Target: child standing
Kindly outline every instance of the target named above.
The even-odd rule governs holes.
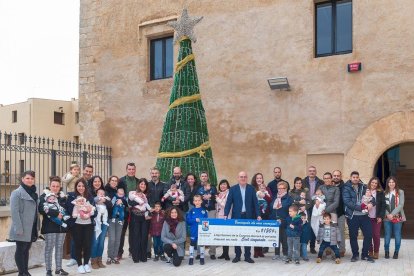
[[[292,257],[296,265],[297,264],[300,264],[299,259],[299,255],[300,239],[302,231],[302,221],[301,217],[298,213],[298,208],[295,204],[289,207],[289,216],[286,220],[286,231],[288,247],[288,257],[285,262],[287,264],[292,262]]]
[[[201,207],[202,203],[202,199],[200,195],[195,195],[193,201],[195,207],[190,210],[187,214],[186,219],[187,223],[190,227],[190,254],[189,265],[193,265],[194,257],[194,250],[197,250],[198,232],[198,224],[201,220],[199,219],[208,218],[208,213]],[[204,257],[204,253],[205,249],[204,246],[199,246],[198,250],[200,254],[200,265],[204,265],[205,262]]]
[[[317,242],[320,246],[316,262],[319,263],[321,262],[324,251],[328,246],[334,251],[335,255],[335,263],[338,264],[340,263],[340,255],[338,247],[341,241],[341,236],[340,231],[337,225],[331,222],[331,214],[326,212],[323,216],[324,224],[320,224],[319,231],[317,237]]]
[[[154,205],[154,211],[152,212],[150,226],[150,235],[152,236],[154,252],[155,256],[154,261],[159,261],[157,260],[161,259],[161,261],[166,261],[166,259],[164,255],[163,247],[163,243],[161,240],[161,233],[165,218],[164,215],[164,211],[162,210],[161,203],[157,201]]]
[[[127,206],[127,201],[125,197],[125,193],[123,188],[118,188],[116,193],[112,199],[111,201],[113,206],[112,213],[112,222],[116,223],[115,222],[117,217],[118,219],[118,223],[122,226],[124,221],[125,215],[125,206]],[[120,198],[122,202],[117,203]]]
[[[307,246],[311,238],[311,235],[312,229],[309,222],[307,220],[307,215],[305,212],[301,212],[300,214],[302,221],[302,231],[300,239],[301,249],[302,259],[305,261],[309,261],[308,257],[307,256]]]

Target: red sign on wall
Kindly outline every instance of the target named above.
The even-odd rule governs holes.
[[[362,67],[362,66],[361,62],[356,62],[348,64],[348,72],[356,72],[361,71]]]

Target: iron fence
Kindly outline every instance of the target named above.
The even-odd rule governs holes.
[[[70,165],[75,163],[80,165],[91,164],[94,168],[94,174],[99,175],[106,180],[112,173],[112,161],[111,148],[104,146],[92,144],[78,143],[70,141],[60,140],[44,137],[39,137],[21,134],[2,132],[0,130],[0,204],[4,205],[8,202],[11,192],[19,186],[22,173],[27,170],[32,170],[36,172],[36,181],[37,189],[41,192],[48,184],[50,176],[58,176],[62,177],[69,169]]]

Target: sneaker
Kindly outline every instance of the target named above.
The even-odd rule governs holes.
[[[160,260],[165,262],[166,261],[167,261],[166,257],[163,255],[161,255]]]
[[[119,262],[118,258],[114,258],[116,259],[112,259],[112,262],[115,264],[120,264],[120,260]]]
[[[171,258],[168,258],[166,262],[167,264],[171,264]]]
[[[68,267],[73,266],[77,264],[77,261],[74,259],[70,259],[68,263],[66,264]]]
[[[204,265],[205,263],[205,262],[204,258],[200,258],[200,265]]]
[[[52,271],[51,270],[47,270],[46,275],[47,276],[53,276],[52,273]]]
[[[316,261],[316,263],[321,263],[322,259],[321,258],[317,258]]]
[[[214,255],[210,255],[210,259],[213,260],[217,259],[216,258],[216,256]]]
[[[194,260],[195,259],[190,257],[189,261],[189,265],[193,265]]]
[[[295,264],[298,265],[300,264],[300,261],[299,260],[295,260]]]
[[[250,263],[255,263],[255,261],[253,259],[249,258],[245,258],[245,262]]]
[[[303,262],[304,261],[308,262],[309,260],[309,258],[303,258]]]
[[[285,260],[285,264],[288,264],[292,262],[292,260],[288,258],[288,259]]]
[[[60,270],[56,270],[55,273],[57,275],[62,275],[65,276],[70,274],[62,269],[58,269]]]
[[[123,225],[123,221],[118,221],[119,226],[120,225]]]
[[[115,220],[117,219],[113,218],[112,217],[111,222],[115,223],[117,221]]]
[[[374,263],[375,262],[373,258],[369,256],[365,256],[360,259],[366,261],[367,261],[371,263]]]
[[[147,259],[151,259],[151,252],[147,252]]]
[[[153,261],[158,261],[159,260],[159,256],[157,255],[156,254]]]
[[[340,264],[341,260],[338,258],[336,258],[335,261],[336,264]]]
[[[358,256],[353,256],[352,255],[351,262],[357,262],[359,258]]]
[[[110,264],[114,261],[110,258],[108,258],[106,262],[106,265],[112,265]]]
[[[86,273],[85,268],[83,265],[78,266],[78,270],[77,268],[79,274],[85,274]]]
[[[280,260],[281,259],[280,255],[274,255],[276,256],[272,257],[272,260]]]
[[[85,267],[84,268],[85,272],[90,273],[91,271],[91,269],[89,265],[87,264],[83,266]]]
[[[198,260],[200,259],[200,255],[197,255],[195,259]]]
[[[316,248],[311,248],[310,251],[310,253],[315,254],[317,253],[315,249]]]

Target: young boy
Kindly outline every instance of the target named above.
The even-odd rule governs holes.
[[[190,210],[187,214],[186,219],[187,223],[190,227],[190,254],[189,265],[193,265],[194,257],[194,250],[197,250],[198,230],[198,224],[202,218],[208,218],[208,212],[201,207],[202,203],[202,199],[200,195],[195,195],[193,199],[193,203],[195,207]],[[199,246],[200,260],[200,265],[204,265],[205,262],[204,257],[204,253],[205,249],[204,246]]]
[[[308,257],[307,256],[307,246],[311,238],[312,234],[311,235],[312,230],[310,224],[307,220],[307,215],[305,212],[301,212],[300,214],[302,221],[302,231],[300,239],[301,248],[302,258],[305,261],[309,261]]]
[[[317,237],[317,242],[320,246],[316,262],[319,263],[321,262],[323,253],[326,248],[329,247],[334,251],[335,255],[335,263],[338,264],[340,263],[340,255],[338,247],[341,241],[341,236],[340,231],[337,225],[331,222],[331,213],[324,213],[323,218],[324,224],[320,224],[319,231]]]
[[[300,215],[298,215],[298,206],[294,205],[289,207],[289,216],[286,220],[286,231],[288,247],[288,257],[284,263],[288,264],[292,262],[292,257],[296,264],[300,264],[299,259],[299,254],[300,240],[302,229],[302,220]]]
[[[154,205],[154,211],[152,212],[150,226],[150,235],[152,236],[154,252],[155,256],[154,261],[159,261],[157,260],[161,259],[161,261],[166,261],[166,259],[164,255],[163,247],[163,243],[161,240],[161,233],[165,218],[164,217],[164,211],[162,210],[161,203],[157,201]]]

